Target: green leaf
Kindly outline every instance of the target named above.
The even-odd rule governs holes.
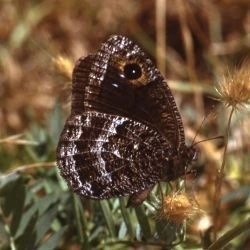
[[[36,213],[38,218],[38,210],[36,206],[33,206],[29,208],[23,215],[21,219],[21,221],[18,229],[15,235],[15,238],[18,238],[25,233],[26,230],[27,232],[27,228],[30,222],[33,218]]]
[[[26,191],[24,183],[22,178],[20,178],[16,184],[15,189],[11,198],[13,199],[12,205],[13,211],[12,219],[10,229],[12,235],[15,235],[18,229],[21,219],[23,212],[25,201]]]
[[[109,204],[107,200],[101,200],[100,203],[103,214],[108,227],[110,233],[113,238],[117,237],[116,236],[115,224],[113,218],[113,214],[110,209]]]
[[[13,197],[18,190],[18,185],[20,185],[20,181],[21,177],[19,174],[9,174],[11,175],[7,175],[1,176],[0,181],[0,197],[4,197],[3,198],[1,201],[1,206],[3,210],[3,212],[6,217],[10,215],[12,213],[14,206],[13,208],[13,203],[15,203],[15,201],[13,198]]]
[[[7,249],[7,245],[8,246],[10,242],[9,241],[9,236],[6,229],[6,225],[0,220],[0,249]]]
[[[63,123],[64,125],[62,111],[60,103],[56,100],[54,108],[51,113],[48,120],[49,133],[51,140],[54,145],[57,145],[59,138],[60,135],[63,128]]]
[[[51,250],[55,249],[58,244],[58,243],[63,235],[67,229],[69,227],[65,226],[51,236],[45,243],[46,244],[44,244],[37,249],[38,250]]]
[[[16,173],[12,174],[4,175],[0,176],[0,196],[4,196],[6,192],[10,189],[12,185],[14,185],[16,181],[20,178],[20,174]]]
[[[57,207],[52,207],[52,208],[48,210],[40,217],[39,218],[36,225],[36,232],[37,234],[36,243],[38,243],[49,229],[51,226],[53,219],[54,219],[57,212]]]
[[[119,239],[124,239],[126,237],[127,229],[126,224],[123,222],[122,222],[119,229],[118,236]]]
[[[11,213],[12,217],[10,227],[10,232],[12,236],[15,235],[16,232],[19,226],[23,211],[25,200],[26,191],[25,188],[24,178],[18,174],[9,174],[11,175],[6,175],[1,177],[0,182],[1,191],[0,189],[0,195],[3,199],[1,201],[1,206],[3,210],[5,217],[8,217]]]
[[[37,144],[34,148],[34,146],[27,145],[24,147],[25,151],[30,158],[35,162],[38,162],[47,161],[48,156],[49,152],[49,137],[47,131],[38,124],[34,123],[33,123],[28,133],[26,133],[26,136],[28,140],[31,140],[36,142]]]
[[[36,236],[37,236],[35,231],[35,227],[37,220],[38,216],[38,212],[36,212],[30,219],[25,231],[23,233],[15,242],[16,242],[17,248],[19,250],[19,249],[26,250],[32,250],[37,248],[35,248]]]
[[[48,208],[54,204],[55,204],[59,201],[60,197],[60,193],[57,192],[55,193],[48,194],[37,202],[36,205],[39,211],[39,215],[43,214]]]
[[[174,241],[176,240],[177,231],[179,227],[174,223],[165,219],[159,219],[157,220],[156,221],[156,228],[157,234],[160,240],[164,241],[169,245]]]
[[[59,198],[60,198],[58,193],[52,193],[54,194],[49,194],[45,196],[46,197],[40,199],[24,213],[21,219],[21,222],[17,232],[16,233],[15,237],[17,238],[24,233],[25,229],[32,217],[37,211],[39,215],[42,215],[49,207],[58,202]]]
[[[129,211],[126,207],[125,200],[124,198],[120,198],[119,200],[120,202],[120,206],[122,215],[128,231],[129,235],[131,239],[134,239],[135,236],[133,226],[132,226],[133,224],[131,216],[131,213],[127,212]]]
[[[138,206],[140,207],[136,207],[135,210],[138,221],[140,225],[142,234],[145,239],[148,239],[152,237],[151,229],[150,227],[148,215],[147,217],[143,208],[143,206]]]
[[[90,248],[89,243],[88,231],[86,223],[84,216],[84,213],[82,205],[79,197],[75,194],[73,194],[73,200],[74,204],[76,221],[77,229],[80,240],[81,245],[85,248],[83,249],[88,249]]]

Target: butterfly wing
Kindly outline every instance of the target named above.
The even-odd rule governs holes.
[[[127,117],[145,123],[159,131],[176,149],[185,144],[184,133],[183,127],[180,115],[175,103],[174,98],[165,80],[153,63],[138,45],[126,37],[114,35],[104,43],[96,54],[89,56],[85,59],[80,59],[75,68],[73,75],[72,113],[82,113],[86,111],[94,111]],[[135,80],[128,79],[124,73],[124,66],[132,63],[136,63],[141,67],[142,73],[141,77]]]
[[[97,199],[109,198],[115,196],[134,195],[130,203],[139,204],[136,199],[143,200],[139,195],[160,180],[173,180],[184,174],[185,168],[192,158],[191,154],[185,144],[184,137],[183,125],[172,94],[164,79],[148,57],[144,53],[139,46],[124,36],[113,36],[103,44],[97,53],[80,59],[75,66],[73,74],[72,101],[71,113],[66,123],[58,144],[57,153],[57,163],[63,176],[71,187],[82,196]]]
[[[74,191],[85,197],[96,199],[100,199],[109,198],[115,196],[125,196],[140,191],[149,187],[161,179],[166,174],[164,166],[168,165],[171,154],[170,144],[155,130],[141,123],[125,117],[111,115],[93,111],[88,111],[81,115],[73,115],[67,121],[60,140],[57,152],[57,161],[62,175],[67,181]]]

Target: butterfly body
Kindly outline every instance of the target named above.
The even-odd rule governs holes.
[[[61,173],[71,188],[81,196],[94,199],[105,199],[113,197],[130,195],[132,205],[138,205],[145,199],[149,191],[157,182],[174,180],[185,174],[186,168],[195,156],[195,149],[186,146],[182,122],[172,94],[164,79],[156,68],[140,47],[126,37],[120,36],[113,36],[104,43],[96,54],[80,59],[75,66],[73,74],[72,105],[71,114],[67,120],[57,148],[57,163]]]

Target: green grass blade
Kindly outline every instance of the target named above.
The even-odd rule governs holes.
[[[120,201],[120,205],[122,216],[126,225],[128,232],[129,235],[131,239],[134,239],[135,236],[134,231],[133,224],[132,220],[131,215],[128,211],[128,207],[127,209],[126,206],[125,199],[124,198],[120,198],[119,201]]]
[[[116,236],[115,224],[113,218],[113,213],[111,211],[107,200],[102,200],[101,202],[100,200],[100,205],[105,218],[105,220],[107,224],[109,231],[112,237],[115,238]]]
[[[135,208],[136,215],[141,228],[142,233],[144,238],[148,239],[152,237],[151,228],[149,222],[148,216],[146,216],[145,212],[142,206],[140,206]]]
[[[76,194],[73,194],[74,206],[76,219],[78,235],[79,235],[81,245],[83,248],[84,249],[90,249],[88,233],[87,232],[87,224],[85,219],[84,214],[83,208],[79,198]]]

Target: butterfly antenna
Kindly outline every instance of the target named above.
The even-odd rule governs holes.
[[[224,136],[217,136],[215,137],[214,137],[202,140],[192,144],[192,146],[194,146],[202,142],[204,142],[217,139],[224,139]]]
[[[191,145],[194,146],[202,142],[209,141],[209,140],[222,139],[225,137],[223,136],[218,136],[202,140],[198,142],[195,142],[196,139],[198,135],[201,130],[202,126],[203,128],[204,123],[212,113],[211,112],[205,117],[204,117],[195,135]]]
[[[202,128],[204,123],[208,116],[207,116],[205,117],[204,117],[196,133],[194,137],[191,145],[193,146],[196,144],[194,143],[198,135],[201,130],[201,128]]]

